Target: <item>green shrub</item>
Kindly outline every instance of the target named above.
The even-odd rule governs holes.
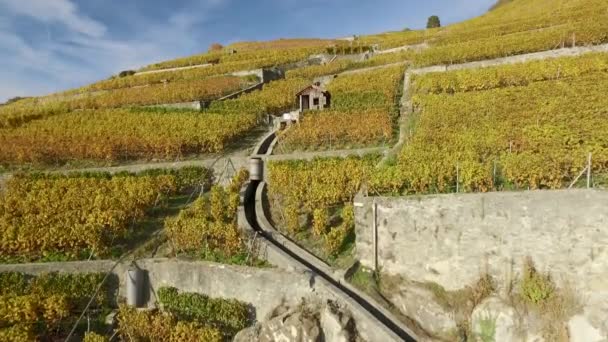
[[[436,28],[441,27],[441,25],[439,17],[435,15],[428,17],[427,25],[427,29]]]
[[[355,225],[355,219],[354,206],[350,204],[344,207],[342,213],[342,221],[343,219],[342,225],[345,226],[347,231],[354,229]]]
[[[101,273],[75,274],[47,273],[32,279],[30,287],[30,293],[42,296],[49,296],[53,295],[66,296],[72,304],[77,310],[81,310],[85,308],[88,302],[104,279],[105,275]],[[99,292],[98,292],[92,305],[93,308],[107,307],[111,304],[113,284],[110,281],[106,280]]]
[[[286,204],[284,210],[285,222],[286,226],[290,233],[294,234],[299,232],[301,230],[299,212],[298,205],[291,201]]]
[[[108,340],[108,338],[104,336],[98,334],[94,332],[87,332],[84,337],[83,342],[107,342]]]
[[[245,303],[232,299],[217,299],[211,298],[205,295],[194,293],[178,293],[177,289],[169,287],[163,287],[158,290],[158,298],[164,310],[173,314],[180,320],[195,321],[219,329],[229,336],[233,336],[239,331],[244,329],[250,324],[249,315],[249,308]]]
[[[124,70],[126,71],[121,71],[118,75],[119,78],[123,78],[125,77],[134,75],[136,72],[132,70]]]
[[[35,333],[32,324],[26,324],[19,324],[13,325],[9,327],[0,328],[0,341],[22,342],[26,342],[35,341],[36,339]]]
[[[220,342],[224,340],[222,334],[218,329],[206,326],[196,322],[183,322],[179,321],[171,314],[156,310],[150,311],[140,311],[130,307],[122,306],[119,311],[118,318],[118,330],[123,341],[144,342],[166,341],[169,342]]]
[[[29,289],[29,283],[27,278],[23,273],[15,272],[4,272],[0,274],[0,295],[12,294],[17,295],[23,295],[27,293]]]
[[[523,273],[520,286],[520,294],[526,302],[534,304],[540,304],[551,298],[555,290],[555,286],[549,274],[543,275],[537,271],[531,259],[529,258],[525,261],[522,273]]]
[[[341,250],[348,233],[345,229],[343,225],[333,228],[324,236],[325,240],[325,247],[328,253],[333,256],[339,255]]]

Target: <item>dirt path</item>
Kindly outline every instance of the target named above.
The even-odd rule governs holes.
[[[382,69],[408,64],[410,62],[408,61],[401,61],[403,62],[399,62],[387,64],[376,66],[364,68],[345,71],[338,74],[336,75],[340,76],[345,75],[349,75],[361,73]]]

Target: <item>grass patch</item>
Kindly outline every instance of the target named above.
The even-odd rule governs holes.
[[[596,188],[604,189],[608,189],[608,173],[605,173],[601,174],[593,175],[592,182],[593,180],[593,187]]]
[[[374,292],[380,292],[379,279],[373,271],[360,266],[358,266],[355,271],[347,280],[356,287],[370,294]]]
[[[424,283],[419,283],[422,287],[427,289],[433,293],[436,302],[447,311],[453,313],[459,330],[456,335],[468,337],[473,336],[470,319],[475,308],[486,298],[493,294],[496,288],[494,281],[488,273],[482,275],[473,285],[466,286],[465,288],[454,291],[448,291],[439,284],[430,282]]]
[[[561,288],[556,285],[549,273],[543,273],[537,270],[531,258],[527,258],[524,262],[522,275],[519,280],[518,293],[514,294],[512,299],[514,306],[534,317],[540,320],[543,337],[548,341],[569,342],[568,331],[566,325],[567,321],[574,315],[582,310],[582,306],[575,290],[570,283],[566,283]]]
[[[260,259],[251,253],[246,251],[242,251],[236,254],[232,255],[227,255],[218,250],[213,250],[203,249],[197,253],[189,254],[200,260],[214,262],[218,263],[253,267],[264,268],[268,268],[272,266],[265,260]]]
[[[477,338],[482,342],[495,342],[496,328],[496,318],[488,316],[489,317],[484,317],[480,320],[479,325],[480,331],[477,335]]]
[[[492,277],[488,274],[484,274],[479,278],[475,284],[466,287],[455,291],[448,291],[440,285],[436,283],[422,283],[421,285],[432,292],[435,298],[437,303],[447,310],[469,317],[471,314],[474,308],[495,291],[495,285]]]
[[[117,252],[113,253],[119,256],[126,252],[137,248],[141,246],[142,248],[150,242],[157,240],[154,236],[158,233],[162,231],[164,224],[165,218],[176,216],[183,208],[187,207],[192,200],[192,197],[190,193],[169,197],[162,203],[149,211],[145,219],[136,225],[136,227],[128,237],[122,241],[118,241],[114,247]]]

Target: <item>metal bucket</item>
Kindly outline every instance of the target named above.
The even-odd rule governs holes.
[[[127,305],[133,307],[137,308],[142,306],[142,302],[144,285],[144,271],[137,267],[133,266],[127,270],[126,279],[126,289]]]

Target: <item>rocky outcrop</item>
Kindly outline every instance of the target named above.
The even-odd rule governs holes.
[[[430,291],[421,287],[413,286],[404,286],[386,293],[390,302],[404,315],[417,322],[421,329],[430,335],[449,339],[457,329],[457,323],[452,312],[450,312],[437,303],[436,303],[434,294]]]
[[[483,341],[491,340],[498,341],[518,341],[524,339],[520,335],[519,318],[515,309],[497,297],[490,297],[485,300],[474,309],[471,319],[472,327],[472,335]]]
[[[576,315],[569,320],[568,325],[568,330],[571,342],[599,342],[606,341],[606,337],[598,328],[593,326],[584,315]]]
[[[263,321],[258,323],[254,326],[239,332],[234,339],[235,342],[247,342],[251,341],[270,342],[322,342],[326,341],[339,342],[355,342],[362,341],[357,332],[356,324],[350,312],[333,301],[322,301],[310,302],[304,301],[296,307],[290,307],[283,305],[278,307]]]

